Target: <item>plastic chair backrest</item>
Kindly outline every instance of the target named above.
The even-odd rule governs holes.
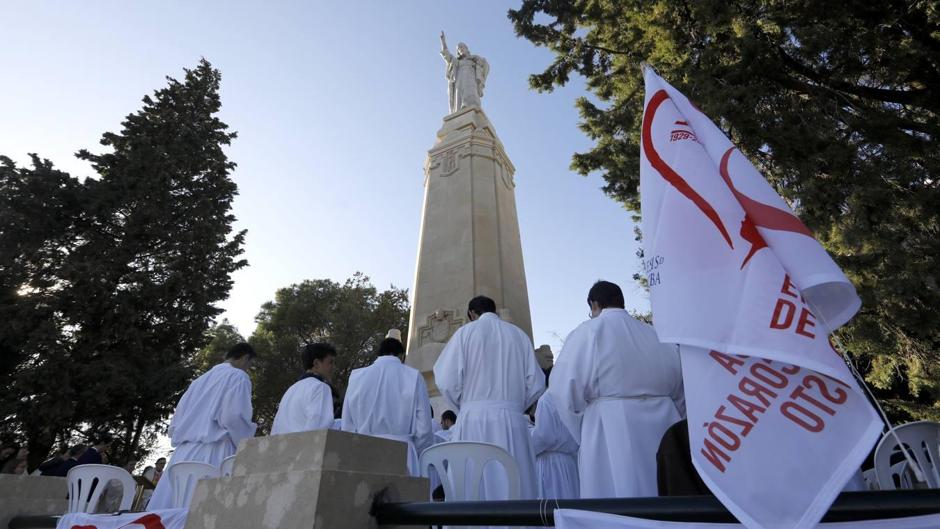
[[[894,482],[902,489],[913,489],[912,479],[913,480],[912,472],[908,467],[908,463],[904,460],[890,466],[890,473]],[[863,472],[863,478],[866,486],[865,490],[872,491],[881,490],[874,467]]]
[[[233,471],[235,458],[237,456],[234,455],[224,458],[219,467],[220,476],[225,477],[230,477]]]
[[[919,421],[898,426],[893,429],[923,472],[927,488],[940,488],[940,440],[940,423],[928,421]],[[884,435],[877,445],[874,458],[874,466],[878,483],[881,490],[894,490],[898,488],[912,488],[915,479],[912,474],[909,481],[905,477],[905,470],[910,471],[905,464],[891,463],[892,456],[901,453],[894,435],[889,432]],[[898,476],[898,484],[894,481]]]
[[[457,441],[437,444],[423,451],[420,457],[421,476],[429,477],[429,467],[433,467],[440,476],[444,490],[446,501],[472,501],[479,500],[481,483],[486,465],[491,462],[497,462],[504,468],[508,483],[508,500],[520,499],[520,478],[517,464],[510,454],[498,445],[478,442]],[[470,467],[468,475],[468,462]]]
[[[122,468],[114,466],[101,464],[87,464],[75,466],[67,472],[67,480],[69,495],[67,513],[94,513],[102,495],[111,480],[116,480],[120,482],[122,487],[122,498],[119,509],[124,510],[130,509],[136,490],[136,482],[130,474]]]
[[[220,476],[220,471],[218,467],[202,462],[197,462],[185,461],[172,464],[167,470],[169,479],[173,489],[173,503],[172,508],[183,508],[188,507],[196,486],[199,480],[205,478],[216,478]]]

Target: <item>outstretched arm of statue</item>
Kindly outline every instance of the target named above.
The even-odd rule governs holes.
[[[445,62],[449,66],[453,59],[452,55],[449,51],[446,44],[446,40],[443,30],[440,35],[441,45],[441,49],[440,53]]]

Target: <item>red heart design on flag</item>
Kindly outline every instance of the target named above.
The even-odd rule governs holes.
[[[142,525],[146,529],[165,529],[161,519],[157,514],[149,513],[125,525],[121,529],[135,525]]]

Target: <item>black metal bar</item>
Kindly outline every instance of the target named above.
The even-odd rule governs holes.
[[[732,516],[714,497],[697,496],[693,497],[670,497],[541,501],[537,500],[470,502],[378,503],[373,508],[379,525],[473,525],[550,526],[554,524],[553,510],[557,508],[577,509],[666,521],[711,522],[735,522]],[[925,490],[884,491],[843,493],[836,500],[822,521],[828,522],[882,519],[940,513],[940,489]],[[9,529],[50,529],[56,526],[57,516],[21,516],[13,517],[9,524]]]
[[[55,529],[60,516],[40,515],[20,515],[11,519],[8,525],[8,529]]]
[[[706,522],[736,522],[735,518],[712,496],[691,496],[684,497],[622,498],[566,500],[521,500],[515,501],[380,503],[374,506],[374,513],[379,525],[469,525],[554,526],[553,510],[557,508],[576,509],[667,521]],[[926,490],[880,491],[842,493],[835,501],[823,520],[827,522],[883,519],[940,513],[940,489]]]

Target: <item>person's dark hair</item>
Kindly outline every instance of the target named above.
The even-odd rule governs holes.
[[[69,457],[77,457],[84,453],[87,448],[85,444],[78,444],[71,447],[68,451]]]
[[[457,417],[455,413],[451,410],[446,410],[446,411],[442,413],[441,420],[442,420],[446,419],[451,421],[452,423],[456,423]]]
[[[597,302],[601,308],[624,308],[625,304],[623,294],[621,288],[614,283],[607,281],[599,280],[591,288],[588,294],[588,303]]]
[[[468,314],[470,310],[474,312],[479,316],[481,316],[485,313],[489,312],[496,313],[496,303],[490,298],[482,295],[472,298],[468,305]]]
[[[254,348],[249,344],[244,342],[240,342],[231,347],[225,356],[225,360],[232,359],[239,359],[247,355],[251,358],[255,358],[257,354]]]
[[[162,457],[158,458],[155,462],[155,463],[161,461],[162,459],[165,463],[166,462],[166,458],[165,457]]]
[[[337,356],[336,349],[331,344],[323,342],[319,342],[305,345],[301,352],[301,359],[304,370],[310,370],[313,366],[314,360],[323,360],[328,356]]]
[[[384,356],[391,355],[400,356],[404,354],[405,350],[403,344],[398,340],[394,338],[385,338],[380,342],[378,350],[378,356]]]

